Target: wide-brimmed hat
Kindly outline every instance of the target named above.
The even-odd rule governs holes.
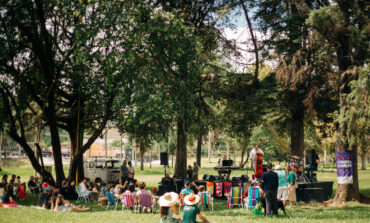
[[[191,193],[184,198],[184,203],[187,205],[195,205],[199,203],[200,199],[200,197],[192,193]]]
[[[173,192],[168,192],[166,193],[162,196],[160,197],[159,201],[159,205],[162,207],[170,207],[174,205],[175,205],[178,200],[179,199],[178,194],[177,194]]]
[[[281,169],[280,165],[276,165],[275,168],[275,170],[280,170]]]

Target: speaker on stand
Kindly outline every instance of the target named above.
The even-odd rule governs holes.
[[[168,153],[166,152],[161,152],[160,155],[160,165],[164,165],[164,175],[166,175],[166,166],[168,166]]]

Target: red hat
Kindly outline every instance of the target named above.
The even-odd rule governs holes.
[[[44,187],[48,187],[50,185],[48,183],[44,183],[43,185]]]

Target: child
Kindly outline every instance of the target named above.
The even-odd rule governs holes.
[[[26,184],[24,181],[20,186],[19,184],[17,188],[19,192],[19,196],[18,194],[20,201],[25,201],[26,199]]]

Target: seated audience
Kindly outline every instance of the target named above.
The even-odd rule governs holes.
[[[42,183],[40,182],[40,178],[37,176],[36,175],[34,182],[35,182],[37,189],[38,187],[39,192],[38,193],[42,191]]]

